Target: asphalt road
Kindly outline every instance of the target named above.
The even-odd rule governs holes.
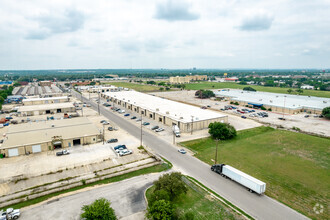
[[[260,196],[254,193],[250,193],[242,186],[230,180],[226,179],[211,171],[209,165],[187,154],[183,155],[177,152],[177,147],[169,143],[153,134],[148,132],[144,132],[143,137],[143,144],[154,150],[158,154],[170,161],[171,161],[175,168],[188,175],[193,177],[209,188],[223,197],[256,219],[267,219],[271,220],[280,219],[288,219],[292,220],[297,219],[308,219],[305,216],[269,197],[264,195]],[[110,120],[117,124],[121,128],[125,130],[137,138],[140,138],[140,129],[131,125],[131,123],[120,117],[113,112],[100,105],[100,113]],[[85,102],[90,104],[96,110],[98,110],[98,106],[96,102],[91,102],[74,91],[75,96]]]
[[[51,200],[41,205],[30,208],[22,209],[21,212],[21,219],[28,220],[62,219],[71,220],[80,219],[81,210],[81,206],[90,204],[97,199],[103,197],[111,201],[111,206],[115,211],[117,217],[120,218],[127,217],[131,215],[146,210],[146,202],[144,198],[144,193],[147,188],[153,184],[153,182],[159,178],[160,174],[154,174],[144,175],[103,186],[73,194],[72,195]]]

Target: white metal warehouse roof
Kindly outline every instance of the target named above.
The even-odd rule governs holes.
[[[231,97],[232,100],[240,101],[244,101],[250,103],[257,104],[261,104],[274,106],[295,109],[303,108],[318,109],[322,109],[326,107],[330,106],[330,99],[326,98],[310,96],[294,95],[275,93],[261,92],[257,92],[238,90],[231,89],[229,90],[220,90],[214,93],[217,97],[222,96]]]
[[[74,107],[72,103],[66,102],[64,103],[57,103],[47,104],[37,105],[19,106],[18,108],[18,112],[38,111],[41,110],[49,110],[65,108],[69,108]]]
[[[96,135],[100,134],[100,130],[92,123],[85,117],[79,117],[77,118],[57,120],[53,120],[38,122],[32,122],[10,126],[7,133],[3,143],[0,149],[11,148],[17,146],[36,144],[51,141],[53,136],[62,136],[63,139],[82,138],[80,137]]]
[[[198,107],[193,106],[177,102],[162,98],[147,94],[134,91],[122,91],[118,92],[108,92],[103,94],[132,104],[143,108],[156,113],[173,119],[181,122],[186,123],[191,122],[193,115],[194,121],[199,121],[212,119],[224,117],[228,116],[209,110],[205,110]]]
[[[66,96],[63,96],[59,97],[53,97],[39,98],[35,98],[23,99],[23,102],[36,101],[52,100],[56,100],[67,99],[69,98]]]

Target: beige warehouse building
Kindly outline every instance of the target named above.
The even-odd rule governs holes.
[[[59,148],[70,148],[79,145],[91,144],[99,142],[102,140],[101,131],[85,117],[76,118],[59,120],[55,120],[20,124],[10,127],[4,138],[4,141],[0,148],[0,154],[4,155],[8,157],[23,155],[31,153],[36,153],[50,151]]]
[[[59,97],[53,97],[39,98],[35,98],[23,99],[22,101],[24,106],[25,105],[40,105],[45,104],[60,103],[69,102],[70,99],[66,96],[63,96]]]
[[[210,110],[206,110],[193,106],[173,101],[150,95],[134,91],[122,91],[120,92],[115,92],[103,93],[102,96],[107,99],[113,102],[115,107],[122,107],[133,111],[140,114],[144,117],[152,119],[165,125],[171,126],[176,125],[180,128],[181,132],[189,132],[193,130],[199,130],[208,128],[209,124],[213,122],[217,122],[228,123],[228,117],[219,113]]]
[[[169,79],[170,83],[175,84],[179,84],[190,83],[192,81],[203,81],[207,80],[207,75],[191,75],[187,76],[181,77],[178,76],[174,77],[170,77]]]
[[[23,116],[46,115],[45,114],[65,113],[73,112],[77,111],[76,110],[73,104],[68,102],[66,103],[60,103],[50,104],[36,105],[22,106],[18,107],[18,108],[17,112]]]

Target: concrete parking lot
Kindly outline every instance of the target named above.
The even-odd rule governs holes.
[[[114,138],[118,139],[118,143],[106,143],[100,142],[96,144],[75,146],[69,148],[70,153],[71,154],[59,157],[54,154],[60,150],[44,152],[33,154],[15,157],[0,159],[0,174],[1,172],[0,182],[5,182],[9,180],[14,176],[24,175],[25,176],[35,176],[68,168],[72,168],[97,162],[101,162],[105,159],[113,158],[114,165],[129,162],[126,160],[138,160],[147,156],[144,154],[140,154],[137,148],[140,145],[139,140],[127,133],[126,131],[119,129],[115,131],[108,131],[108,126],[117,127],[115,124],[109,121],[110,125],[102,125],[99,121],[107,119],[104,117],[97,114],[99,113],[88,107],[83,107],[83,112],[77,112],[87,118],[97,126],[102,135],[104,127],[105,141]],[[114,152],[113,147],[119,144],[125,144],[127,148],[133,150],[133,154],[120,158],[118,154]],[[46,120],[48,115],[41,115],[39,116],[32,116],[30,120]],[[0,128],[0,135],[6,134],[8,127]],[[53,114],[54,118],[60,119],[63,114]],[[24,117],[19,117],[13,116],[15,119],[20,120]],[[8,126],[15,126],[13,123]]]
[[[248,119],[241,119],[242,114],[237,114],[235,110],[221,111],[226,105],[230,105],[229,101],[218,101],[207,99],[199,99],[194,97],[195,91],[184,91],[162,92],[152,93],[153,94],[162,97],[183,102],[198,106],[210,106],[210,109],[218,110],[224,114],[228,115],[228,119],[229,123],[233,125],[237,130],[247,129],[259,126],[263,124],[270,124],[276,126],[281,126],[288,129],[292,129],[293,127],[297,127],[303,131],[322,135],[330,137],[330,130],[329,121],[323,118],[313,117],[316,115],[312,114],[302,113],[294,115],[290,114],[285,114],[284,117],[287,120],[278,120],[283,117],[283,113],[268,112],[269,117],[260,118],[256,117],[249,117],[249,114],[244,114]],[[247,107],[240,106],[236,106],[241,109]],[[311,116],[305,119],[305,115]],[[256,112],[260,112],[262,110],[256,110]]]
[[[111,207],[115,210],[116,216],[120,219],[133,219],[135,220],[144,219],[144,212],[146,208],[146,202],[144,198],[144,193],[147,188],[152,185],[154,181],[158,179],[161,174],[157,173],[153,174],[145,175],[132,178],[119,182],[92,188],[88,188],[70,195],[66,195],[54,198],[41,204],[21,209],[21,218],[26,220],[63,219],[80,219],[81,209],[83,205],[87,205],[102,197],[111,201]]]

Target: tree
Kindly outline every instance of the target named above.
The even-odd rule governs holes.
[[[174,199],[183,193],[185,193],[187,192],[187,188],[181,177],[181,173],[177,172],[173,172],[170,174],[165,174],[158,179],[159,180],[154,183],[155,185],[155,191],[162,190],[163,190],[167,191],[170,197],[170,201]]]
[[[92,83],[91,81],[89,85],[93,85],[92,86],[97,84],[95,83],[97,82],[92,81]]]
[[[166,190],[162,189],[160,190],[154,191],[150,196],[149,201],[148,199],[149,206],[152,206],[153,203],[159,200],[171,201],[170,200],[170,196],[168,192]]]
[[[82,208],[83,213],[81,214],[81,218],[85,220],[96,220],[94,219],[101,220],[116,220],[117,218],[114,211],[110,206],[111,203],[107,200],[105,198],[101,198],[99,199],[94,201],[92,204],[88,205],[84,205]]]
[[[328,107],[327,107],[322,110],[322,114],[325,118],[330,119],[330,106]]]
[[[159,90],[162,91],[165,89],[162,87],[160,87]]]
[[[214,122],[215,123],[210,123],[208,129],[209,127],[209,133],[212,137],[213,139],[220,140],[225,140],[230,139],[236,137],[237,133],[236,134],[236,129],[232,126],[226,123]]]
[[[293,91],[291,88],[287,90],[287,91],[290,95]]]
[[[296,92],[298,92],[300,94],[304,93],[303,92],[303,90],[299,88],[299,89],[296,90]]]
[[[147,217],[148,219],[159,220],[165,220],[172,219],[172,218],[174,211],[174,210],[170,202],[169,201],[161,200],[157,200],[159,201],[155,201],[147,210]]]
[[[257,91],[253,88],[251,87],[244,87],[243,90],[246,91],[255,91],[253,92]]]
[[[219,140],[225,140],[230,139],[236,137],[237,133],[236,134],[236,129],[232,126],[226,123],[215,122],[209,124],[209,133],[212,137],[212,138],[216,140],[216,147],[214,163],[216,164],[217,162],[218,148],[218,144]]]
[[[215,97],[215,93],[214,95],[213,91],[207,90],[199,90],[195,92],[195,96],[198,98],[204,99],[205,98]]]

